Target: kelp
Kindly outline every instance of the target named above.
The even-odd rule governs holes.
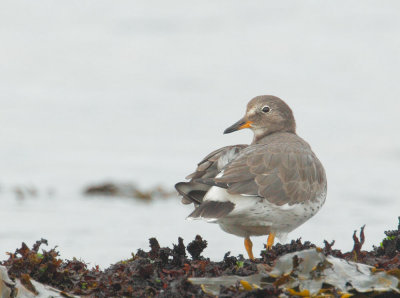
[[[261,256],[254,261],[246,259],[241,255],[232,257],[228,251],[220,262],[215,262],[201,255],[207,246],[207,241],[198,236],[186,246],[182,237],[171,247],[161,247],[155,238],[149,239],[150,249],[146,251],[140,249],[128,259],[118,262],[103,271],[98,267],[88,268],[87,264],[80,260],[62,260],[56,248],[39,250],[41,246],[48,244],[44,239],[37,241],[31,249],[24,243],[13,253],[9,253],[9,258],[1,263],[9,274],[0,281],[0,289],[14,298],[18,287],[23,285],[24,289],[32,293],[37,293],[49,288],[38,287],[38,283],[51,287],[51,292],[58,290],[60,295],[71,295],[97,297],[214,297],[217,293],[219,297],[264,297],[329,295],[335,297],[354,295],[392,297],[399,295],[398,286],[400,275],[400,218],[398,230],[385,231],[386,236],[378,246],[369,251],[361,250],[365,239],[363,226],[358,236],[355,231],[353,235],[354,248],[346,253],[334,248],[334,242],[324,242],[324,247],[320,248],[309,242],[298,239],[286,244],[277,244],[270,250],[262,251]]]

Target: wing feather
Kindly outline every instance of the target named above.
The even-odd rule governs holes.
[[[241,151],[249,145],[235,145],[233,146],[229,146],[223,147],[212,152],[200,161],[197,166],[196,171],[186,177],[186,178],[191,180],[188,182],[180,182],[175,185],[175,187],[180,195],[182,195],[182,203],[187,204],[194,203],[195,205],[199,205],[203,202],[203,197],[212,186],[227,187],[225,183],[217,183],[213,180],[222,170],[228,164],[238,156]]]
[[[290,205],[316,199],[317,195],[323,192],[326,187],[326,181],[325,172],[322,165],[306,142],[300,139],[290,144],[284,143],[260,144],[255,144],[243,149],[238,156],[225,167],[223,174],[210,180],[214,181],[215,185],[224,185],[230,194],[255,195],[265,198],[270,202],[279,205],[289,204]]]

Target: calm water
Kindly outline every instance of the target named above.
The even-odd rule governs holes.
[[[299,237],[321,244],[323,239],[336,239],[336,247],[347,250],[352,247],[351,232],[366,223],[366,248],[379,244],[385,229],[396,226],[400,208],[400,137],[400,84],[400,3],[396,1],[325,1],[281,2],[204,1],[195,4],[183,1],[9,1],[3,1],[0,13],[0,163],[0,259],[6,258],[5,252],[13,250],[24,240],[29,244],[42,237],[47,238],[51,246],[59,245],[62,257],[76,257],[104,266],[127,257],[139,247],[147,247],[147,238],[156,236],[163,245],[170,245],[179,235],[190,241],[198,233],[210,241],[205,255],[220,259],[225,252],[244,253],[242,239],[224,233],[215,225],[184,220],[191,207],[181,205],[179,198],[147,204],[122,199],[84,198],[80,190],[89,183],[107,180],[134,181],[144,188],[159,184],[171,187],[194,169],[197,162],[214,148],[230,144],[251,142],[251,134],[247,131],[222,136],[222,131],[243,115],[247,101],[258,94],[274,94],[286,100],[293,109],[298,123],[298,133],[309,142],[325,166],[328,177],[328,199],[320,213],[289,235],[289,239]],[[16,200],[13,190],[18,184],[38,188],[38,197]],[[255,252],[267,240],[259,237],[255,242]]]

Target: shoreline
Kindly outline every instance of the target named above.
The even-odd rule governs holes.
[[[9,253],[9,259],[0,263],[3,273],[1,291],[3,297],[12,297],[19,291],[33,294],[48,291],[54,296],[121,297],[153,296],[158,297],[182,297],[186,296],[203,297],[257,297],[261,295],[275,297],[284,295],[291,296],[306,296],[317,293],[346,295],[361,293],[374,296],[399,294],[400,264],[400,222],[398,229],[384,232],[387,237],[377,246],[368,252],[361,249],[365,240],[363,226],[357,236],[356,230],[353,235],[353,249],[346,253],[334,248],[334,241],[320,248],[309,242],[298,239],[284,245],[278,243],[269,251],[265,250],[261,251],[261,258],[251,261],[241,256],[231,256],[228,251],[221,261],[215,262],[201,256],[207,245],[207,241],[198,236],[186,245],[182,237],[171,247],[161,247],[155,238],[149,238],[150,250],[140,249],[128,259],[116,263],[103,270],[96,266],[89,269],[86,263],[76,259],[62,261],[56,248],[38,250],[48,242],[43,239],[39,240],[30,249],[25,243],[13,253]],[[325,277],[336,274],[341,266],[348,266],[343,272],[350,272],[354,266],[359,271],[366,270],[363,276],[355,277],[351,286],[347,285],[347,289],[341,288],[341,282],[348,277],[343,276],[337,279],[337,283],[318,289],[306,289],[301,281],[305,278],[309,282],[323,281]],[[381,280],[386,280],[386,287],[376,285],[378,276]],[[357,286],[357,279],[365,279],[363,287]],[[315,268],[305,269],[314,262]],[[7,276],[3,276],[6,269]]]

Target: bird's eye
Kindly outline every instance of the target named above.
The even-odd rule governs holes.
[[[263,114],[264,113],[268,113],[270,111],[270,107],[266,106],[265,105],[262,109]]]

